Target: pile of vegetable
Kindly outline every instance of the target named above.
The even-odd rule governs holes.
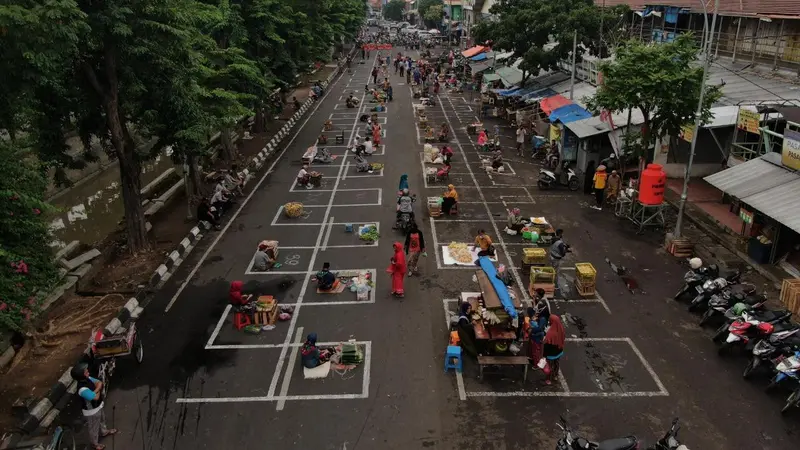
[[[379,237],[379,233],[376,225],[372,224],[368,224],[363,227],[359,230],[359,239],[369,242],[375,242]]]
[[[470,263],[473,261],[473,257],[469,250],[467,244],[463,243],[455,242],[451,242],[448,246],[448,250],[452,258],[461,263]]]
[[[371,163],[370,166],[370,170],[374,171],[378,171],[384,168],[384,164],[380,163]]]
[[[302,203],[298,202],[289,202],[284,205],[284,210],[287,217],[291,218],[295,218],[300,217],[303,213],[304,209]]]

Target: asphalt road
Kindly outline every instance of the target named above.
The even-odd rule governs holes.
[[[480,169],[480,156],[465,128],[478,114],[468,95],[442,93],[427,117],[436,125],[447,121],[455,131],[452,183],[458,185],[461,201],[459,217],[430,220],[425,209],[425,197],[439,195],[444,187],[424,181],[410,88],[398,76],[391,76],[395,97],[381,117],[386,131],[384,152],[370,159],[387,165],[381,177],[358,174],[344,147],[328,146],[339,157],[324,169],[324,187],[310,191],[293,186],[303,150],[313,144],[326,119],[334,120],[334,135],[343,132],[346,140],[363,127],[356,111],[343,108],[347,93],[363,96],[372,60],[337,79],[269,175],[262,179],[223,232],[207,237],[155,298],[139,323],[145,344],[145,361],[140,367],[124,361],[118,367],[107,406],[107,418],[121,432],[107,445],[111,449],[373,449],[382,448],[553,449],[560,432],[555,424],[560,414],[588,436],[600,439],[632,434],[653,443],[677,416],[682,422],[681,440],[693,449],[790,449],[800,429],[800,411],[783,418],[778,412],[787,393],[764,395],[764,380],[745,382],[741,377],[743,358],[719,358],[707,332],[696,327],[697,319],[670,298],[680,285],[684,269],[661,249],[661,233],[637,235],[631,225],[615,218],[611,212],[589,209],[590,197],[564,191],[540,192],[535,187],[537,166],[514,155],[508,138],[508,171],[490,176]],[[466,361],[462,377],[442,371],[447,335],[445,311],[463,291],[476,291],[472,268],[444,267],[434,244],[470,240],[483,227],[497,242],[501,261],[510,267],[520,264],[521,238],[502,234],[506,206],[519,206],[526,215],[544,216],[561,229],[574,249],[571,262],[591,262],[598,270],[598,297],[582,299],[570,290],[570,270],[559,281],[564,290],[554,310],[566,318],[569,341],[562,367],[564,384],[545,388],[540,373],[530,372],[526,384],[515,369],[479,380],[474,362]],[[416,210],[428,245],[428,258],[421,260],[422,277],[407,279],[405,300],[391,298],[387,268],[393,242],[402,238],[392,228],[397,181],[404,172],[420,198]],[[275,295],[281,302],[297,305],[293,319],[257,336],[235,331],[226,304],[230,280],[245,280],[247,291]],[[304,380],[296,345],[312,330],[324,342],[336,343],[355,338],[365,348],[367,359],[358,369],[321,380]],[[356,302],[355,294],[319,295],[309,278],[326,261],[335,269],[374,270],[377,287],[369,302]],[[247,273],[257,242],[265,238],[280,240],[282,268],[266,274]],[[380,223],[381,237],[377,246],[364,246],[345,230],[345,224]],[[287,220],[278,209],[288,201],[303,201],[310,213],[301,219]],[[641,289],[632,294],[604,259],[626,266]]]

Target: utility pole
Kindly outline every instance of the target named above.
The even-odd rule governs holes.
[[[702,82],[699,96],[697,109],[695,115],[695,121],[690,149],[689,159],[686,168],[682,193],[680,200],[676,224],[673,237],[677,238],[681,236],[681,231],[686,202],[688,198],[688,191],[693,161],[695,153],[699,129],[701,125],[701,118],[706,87],[706,83],[711,63],[711,52],[715,28],[719,6],[719,0],[715,0],[714,5],[714,11],[710,28],[711,32],[703,50],[703,56],[704,60]]]
[[[573,36],[572,64],[570,82],[569,99],[573,101],[574,86],[575,82],[576,70],[577,41],[577,30],[575,30]]]

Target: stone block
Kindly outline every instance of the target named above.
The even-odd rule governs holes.
[[[71,271],[76,269],[83,264],[87,263],[93,259],[101,255],[100,251],[96,249],[92,249],[70,260],[63,260],[62,265],[67,269]]]
[[[76,269],[70,272],[69,275],[76,276],[80,278],[83,278],[91,269],[93,264],[87,263],[83,264]]]
[[[54,303],[58,300],[67,292],[73,289],[76,284],[78,280],[78,277],[69,275],[65,277],[64,282],[57,287],[49,294],[45,297],[40,307],[42,311],[46,310]]]
[[[71,256],[72,253],[77,249],[80,244],[78,240],[73,240],[67,244],[64,248],[60,249],[54,256],[55,260],[59,260],[63,258],[67,258]]]
[[[0,356],[0,369],[1,369],[8,365],[13,359],[16,353],[14,349],[13,348],[9,346]]]

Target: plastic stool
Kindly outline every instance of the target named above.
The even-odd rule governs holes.
[[[345,232],[350,233],[352,233],[354,230],[353,224],[349,223],[345,224]]]
[[[448,369],[454,369],[459,373],[463,371],[462,350],[460,346],[448,346],[445,357],[444,371],[448,373]],[[453,360],[457,360],[454,363]]]
[[[245,327],[251,325],[252,321],[249,315],[241,312],[235,312],[234,317],[234,326],[236,330],[240,330]]]

